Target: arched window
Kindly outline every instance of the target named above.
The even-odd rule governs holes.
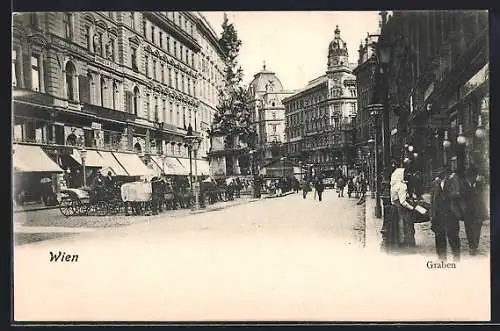
[[[113,83],[113,109],[117,109],[118,101],[118,96],[119,90],[118,92],[118,87],[115,81]]]
[[[65,69],[66,73],[66,82],[67,96],[68,100],[75,100],[75,94],[76,96],[75,90],[76,70],[74,66],[71,62],[68,62]]]
[[[105,95],[106,83],[104,78],[102,77],[101,76],[100,83],[100,88],[101,106],[105,107],[105,101],[104,103]]]
[[[134,115],[138,115],[139,101],[139,97],[140,95],[138,87],[137,86],[134,88],[133,95],[133,107]]]
[[[90,72],[87,74],[87,78],[89,89],[89,93],[87,101],[86,99],[81,97],[81,101],[87,102],[93,104],[91,103],[95,103],[95,85],[93,77],[91,73]],[[81,91],[81,96],[83,92],[84,91]]]

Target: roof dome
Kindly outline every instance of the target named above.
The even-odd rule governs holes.
[[[254,78],[249,85],[249,92],[253,94],[260,92],[270,92],[275,91],[275,92],[283,90],[283,86],[280,80],[279,80],[274,72],[267,70],[264,63],[262,70],[254,75]]]
[[[345,41],[340,37],[340,30],[337,24],[335,31],[335,34],[334,39],[330,42],[329,47],[329,53],[333,53],[335,55],[343,55],[347,54],[347,45]]]

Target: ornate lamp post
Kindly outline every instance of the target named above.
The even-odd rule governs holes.
[[[391,203],[390,200],[390,179],[391,175],[390,152],[390,139],[389,116],[388,76],[387,73],[391,59],[392,51],[392,47],[393,46],[382,40],[377,43],[377,56],[380,81],[379,80],[381,94],[382,108],[382,134],[383,156],[383,160],[384,176],[382,184],[382,195],[384,223],[390,222],[389,208]]]
[[[188,147],[188,151],[190,164],[190,174],[191,192],[195,199],[195,209],[200,209],[199,197],[200,189],[199,184],[197,178],[197,166],[196,157],[199,145],[199,138],[193,134],[193,130],[191,124],[189,124],[186,135],[184,139]],[[193,157],[192,155],[194,151],[194,164],[195,168],[194,177],[194,181],[193,183],[192,161]]]
[[[378,145],[379,144],[378,139],[379,132],[378,119],[380,114],[384,108],[382,104],[372,104],[367,106],[372,122],[374,130],[374,139],[369,139],[373,143],[374,159],[374,172],[373,181],[375,196],[375,215],[378,219],[382,217],[382,213],[380,189],[380,183]]]
[[[448,137],[448,131],[445,131],[444,134],[444,138],[443,142],[444,154],[443,152],[444,158],[444,163],[442,163],[446,166],[448,163],[448,154],[447,156],[448,151],[451,146],[451,142]]]
[[[84,148],[86,147],[82,147],[81,151],[80,149],[80,153],[82,160],[83,178],[83,186],[86,187],[87,187],[86,172],[86,162],[87,150]]]

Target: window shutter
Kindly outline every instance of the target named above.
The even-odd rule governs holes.
[[[23,54],[22,57],[22,61],[24,78],[23,87],[29,89],[32,87],[31,80],[31,56],[28,54]]]
[[[78,76],[79,87],[80,97],[80,102],[86,103],[90,103],[90,83],[88,77],[86,76],[80,75],[82,76]]]

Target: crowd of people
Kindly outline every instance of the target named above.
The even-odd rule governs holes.
[[[460,260],[461,250],[459,235],[460,223],[464,224],[470,255],[477,255],[483,221],[489,217],[483,196],[484,180],[478,173],[474,166],[470,166],[466,171],[459,169],[452,170],[449,166],[445,166],[441,172],[434,180],[431,186],[431,196],[430,203],[423,198],[424,188],[419,173],[408,166],[394,169],[390,181],[391,204],[389,217],[384,217],[383,232],[383,247],[387,249],[400,249],[411,251],[416,247],[414,223],[431,221],[431,228],[434,233],[436,254],[442,261],[447,259],[447,247],[449,245],[454,261]]]

